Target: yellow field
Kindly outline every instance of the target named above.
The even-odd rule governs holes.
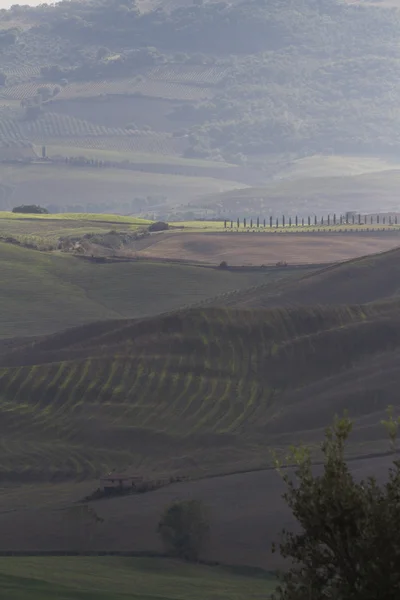
[[[0,211],[0,220],[5,219],[25,220],[62,221],[66,221],[71,220],[76,221],[109,223],[110,225],[118,223],[129,225],[142,226],[148,226],[153,221],[128,216],[109,214],[87,213],[70,213],[48,214],[37,214],[15,213],[8,211]]]

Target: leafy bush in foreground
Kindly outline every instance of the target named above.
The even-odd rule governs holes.
[[[311,464],[310,453],[307,448],[291,449],[290,462],[296,464],[295,472],[296,484],[288,473],[282,476],[288,487],[284,497],[300,526],[300,533],[285,532],[280,548],[281,555],[292,561],[292,568],[282,576],[282,585],[277,590],[274,600],[320,600],[324,598],[339,600],[394,600],[400,597],[400,466],[400,460],[394,460],[389,472],[387,482],[381,487],[372,476],[366,481],[357,482],[350,472],[344,457],[346,442],[352,428],[351,420],[346,417],[336,420],[332,428],[328,428],[322,448],[324,459],[322,475],[314,475]],[[393,447],[400,419],[394,420],[389,408],[389,420],[382,422],[386,425]]]

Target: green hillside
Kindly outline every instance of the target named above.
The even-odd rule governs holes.
[[[144,261],[140,262],[101,264],[86,261],[67,254],[43,253],[0,242],[0,338],[39,335],[93,321],[126,317],[140,317],[152,315],[189,305],[232,290],[251,286],[268,280],[268,274],[256,273],[235,273],[204,268]],[[57,222],[51,221],[44,234],[41,229],[41,235],[55,233]],[[73,221],[67,224],[67,231],[73,232]],[[43,219],[38,219],[38,225],[46,226]],[[16,219],[15,224],[27,222]],[[105,225],[109,232],[110,224]]]
[[[221,568],[185,565],[175,561],[155,559],[62,557],[63,558],[0,558],[0,584],[2,593],[9,600],[53,600],[57,598],[65,600],[142,600],[146,598],[159,598],[165,600],[183,600],[189,596],[194,600],[221,600],[235,598],[239,600],[246,599],[259,600],[267,598],[273,589],[273,579],[236,575],[225,569]]]
[[[110,468],[136,467],[147,474],[151,471],[200,475],[259,467],[269,463],[268,446],[290,444],[302,434],[312,440],[340,408],[348,408],[352,416],[360,418],[383,411],[387,404],[396,402],[397,376],[386,377],[400,350],[400,326],[398,301],[390,304],[332,308],[277,309],[268,311],[213,309],[194,309],[151,319],[93,324],[54,335],[4,355],[1,360],[0,383],[2,438],[3,450],[0,454],[2,478],[18,481],[42,481],[72,479],[92,479]],[[367,434],[381,449],[383,432],[377,433],[374,428]],[[374,414],[373,424],[380,422]]]

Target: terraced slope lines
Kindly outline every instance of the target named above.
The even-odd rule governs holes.
[[[107,469],[132,466],[145,472],[179,473],[200,475],[260,467],[270,463],[269,446],[282,447],[300,437],[315,439],[337,411],[346,408],[363,423],[360,442],[366,437],[382,450],[384,434],[374,427],[387,404],[396,402],[395,392],[399,382],[397,365],[400,340],[399,302],[374,306],[260,311],[213,309],[194,309],[150,319],[93,324],[48,337],[26,346],[22,345],[2,356],[0,374],[0,468],[3,480],[40,481],[94,478]]]

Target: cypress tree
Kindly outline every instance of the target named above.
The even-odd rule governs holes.
[[[245,229],[246,227],[246,218],[243,219],[244,227]]]
[[[270,227],[272,228],[273,223],[273,219],[271,215],[270,217]]]
[[[237,226],[238,230],[240,226],[240,221],[238,217],[237,219]]]
[[[250,224],[250,228],[254,227],[253,226],[253,219],[251,218]]]
[[[257,229],[259,227],[260,221],[258,216],[257,219]]]
[[[282,219],[282,227],[285,227],[285,217],[283,214]]]

